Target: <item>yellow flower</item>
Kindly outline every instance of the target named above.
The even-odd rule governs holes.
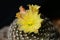
[[[20,30],[25,32],[26,33],[30,33],[35,32],[33,33],[38,33],[38,30],[41,26],[41,22],[44,20],[40,18],[40,15],[42,14],[38,14],[39,10],[37,10],[41,7],[40,6],[34,5],[29,5],[29,10],[26,10],[26,13],[23,15],[21,15],[22,17],[23,18],[19,17],[19,13],[16,15],[17,19],[17,23],[19,27],[17,28]]]

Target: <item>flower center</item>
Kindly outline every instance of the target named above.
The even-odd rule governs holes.
[[[32,24],[27,24],[30,26],[32,26]]]

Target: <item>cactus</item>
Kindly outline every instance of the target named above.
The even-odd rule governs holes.
[[[17,19],[15,19],[15,20],[10,26],[8,33],[8,39],[11,40],[60,40],[60,36],[57,35],[59,35],[55,28],[53,26],[51,22],[51,21],[45,19],[42,24],[42,26],[43,27],[39,28],[39,33],[38,34],[32,33],[31,34],[25,33],[24,32],[17,29],[18,27],[18,25],[16,23]]]
[[[10,26],[8,33],[8,39],[11,40],[60,40],[59,38],[60,36],[56,36],[58,33],[54,27],[52,22],[47,18],[43,19],[40,17],[42,15],[37,13],[39,12],[38,8],[39,10],[39,6],[35,5],[29,5],[29,10],[26,10],[26,13],[25,11],[23,12],[18,12],[16,15],[17,19],[14,20],[14,21]]]

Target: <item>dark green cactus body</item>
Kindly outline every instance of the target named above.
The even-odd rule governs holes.
[[[16,23],[17,20],[16,20],[11,24],[8,32],[8,36],[9,38],[7,39],[12,40],[60,40],[60,38],[59,34],[54,27],[50,20],[45,19],[42,23],[42,27],[39,29],[39,33],[35,34],[36,33],[29,33],[31,34],[27,33],[24,33],[24,32],[17,29],[18,27],[18,25]]]

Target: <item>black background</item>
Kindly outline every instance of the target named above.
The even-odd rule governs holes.
[[[52,19],[60,18],[60,9],[59,4],[60,6],[60,1],[58,0],[54,1],[56,0],[0,0],[0,28],[4,27],[4,26],[8,25],[15,19],[15,15],[18,10],[19,6],[22,5],[26,8],[28,7],[24,5],[30,4],[34,4],[41,5],[42,6],[40,10],[41,12],[44,16],[49,18]]]
[[[13,20],[15,15],[16,9],[16,4],[15,0],[0,0],[0,28],[2,28],[2,27],[10,24]]]

